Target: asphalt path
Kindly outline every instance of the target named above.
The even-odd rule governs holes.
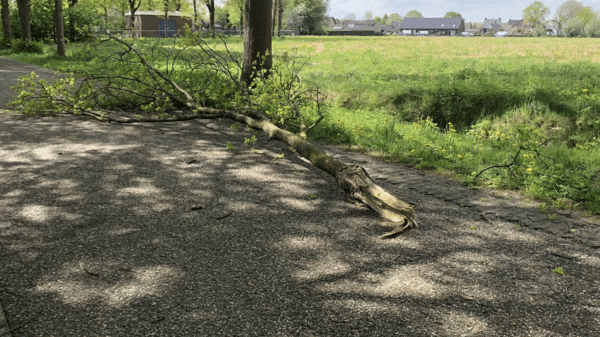
[[[15,96],[16,92],[10,88],[13,87],[17,84],[19,77],[27,75],[34,71],[40,78],[49,80],[56,78],[55,71],[8,58],[4,57],[0,57],[0,109],[7,109],[7,103]]]

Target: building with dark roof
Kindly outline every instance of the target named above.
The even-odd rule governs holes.
[[[458,18],[405,18],[400,25],[399,30],[404,32],[411,31],[413,35],[418,35],[423,33],[421,32],[428,32],[428,35],[442,35],[459,36],[465,29],[463,18]]]

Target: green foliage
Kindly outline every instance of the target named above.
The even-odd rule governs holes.
[[[251,95],[252,103],[270,118],[272,122],[293,132],[299,132],[301,137],[305,137],[308,132],[318,124],[323,113],[321,102],[323,97],[319,97],[320,90],[302,81],[298,74],[308,60],[301,61],[287,53],[283,53],[274,59],[273,66],[268,74],[264,71],[254,79],[251,89]]]
[[[10,50],[14,53],[29,53],[40,54],[44,53],[44,46],[42,43],[29,41],[27,40],[14,40],[12,44],[12,49]]]
[[[420,18],[424,16],[419,12],[415,10],[410,10],[405,16],[405,18]]]
[[[295,0],[290,8],[284,15],[284,21],[286,29],[295,30],[299,30],[301,34],[306,34],[311,35],[322,30],[324,24],[326,19],[327,5],[327,1],[321,0]]]
[[[553,269],[552,272],[558,275],[564,275],[564,271],[563,271],[562,267],[557,267]]]
[[[562,32],[564,36],[573,37],[580,36],[584,34],[585,28],[585,20],[579,17],[574,17],[574,18],[567,20],[564,24],[562,30]]]
[[[461,18],[462,16],[462,15],[456,12],[454,12],[450,11],[445,14],[444,18]]]
[[[0,51],[9,50],[12,48],[12,40],[9,38],[4,38],[0,39]]]
[[[77,114],[90,108],[92,104],[90,100],[94,91],[91,82],[78,83],[73,75],[66,76],[59,79],[50,84],[46,80],[42,80],[33,72],[29,75],[21,77],[14,89],[19,94],[7,105],[13,109],[28,115],[54,115],[60,113],[70,113]]]
[[[232,145],[231,142],[227,142],[227,146],[226,144],[227,150],[231,151],[235,150],[234,149]]]
[[[550,9],[546,6],[540,1],[535,1],[532,3],[523,10],[523,19],[527,22],[531,24],[535,27],[542,25],[546,18],[550,13]]]
[[[242,126],[243,125],[238,122],[236,122],[229,127],[235,131],[235,132],[239,131]]]
[[[257,139],[254,135],[250,138],[245,138],[244,144],[247,146],[251,145],[255,145],[257,141]]]
[[[317,194],[311,194],[310,197],[311,200],[317,199]]]
[[[596,17],[592,19],[585,25],[585,32],[588,37],[593,37],[595,38],[600,37],[600,19]]]

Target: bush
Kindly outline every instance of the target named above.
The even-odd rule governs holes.
[[[10,38],[4,38],[0,39],[0,49],[1,51],[8,50],[12,48],[12,42]]]
[[[44,47],[42,43],[34,42],[26,40],[16,40],[12,45],[12,52],[15,53],[31,53],[40,54],[44,53]]]
[[[585,32],[588,37],[600,37],[600,19],[596,18],[593,18],[586,24],[585,28]]]

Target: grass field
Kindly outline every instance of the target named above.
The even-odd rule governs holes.
[[[595,214],[600,212],[600,48],[599,39],[521,38],[395,37],[297,37],[276,39],[272,42],[275,56],[286,52],[310,58],[302,74],[303,80],[318,83],[328,94],[328,116],[310,137],[333,143],[357,144],[388,153],[394,160],[457,177],[474,187],[484,185],[497,188],[518,190],[534,197],[545,199],[558,207],[569,207],[576,202]],[[24,61],[60,70],[81,70],[88,66],[80,46],[70,46],[67,61],[55,58],[52,46],[45,55],[8,55]],[[230,38],[227,43],[238,56],[242,50],[241,38]],[[492,165],[507,165],[502,168],[490,169],[474,179],[480,171]],[[219,48],[218,40],[213,40],[213,47]]]

